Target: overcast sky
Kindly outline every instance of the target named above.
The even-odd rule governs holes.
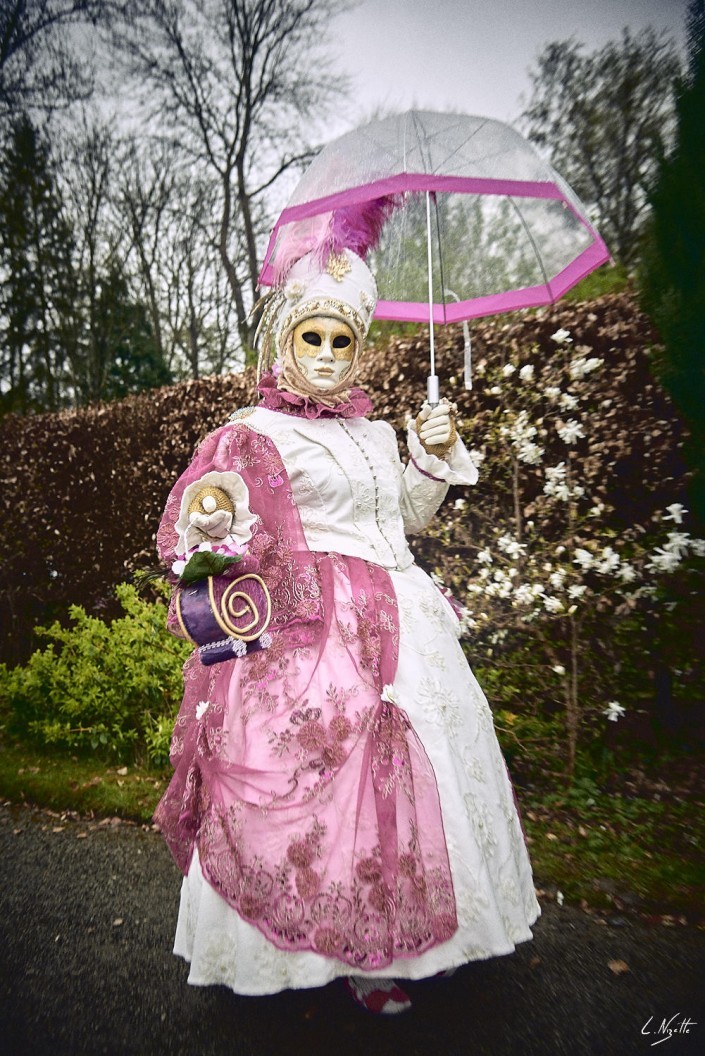
[[[612,39],[619,39],[625,25],[635,32],[648,25],[668,32],[682,45],[688,0],[361,0],[354,10],[337,18],[334,32],[340,44],[340,62],[354,78],[355,110],[341,116],[341,125],[331,135],[339,134],[366,118],[379,106],[387,110],[405,110],[413,107],[442,110],[450,108],[512,122],[522,110],[522,92],[527,100],[531,86],[527,72],[546,42],[574,37],[591,51]]]

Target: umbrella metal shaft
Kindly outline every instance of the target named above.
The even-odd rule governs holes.
[[[430,365],[430,375],[427,380],[427,401],[432,407],[439,403],[439,385],[438,378],[435,372],[435,353],[433,307],[432,245],[431,226],[431,195],[427,190],[426,195],[427,243],[427,259],[429,306]]]

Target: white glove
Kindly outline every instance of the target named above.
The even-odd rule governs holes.
[[[222,540],[229,534],[233,519],[233,513],[223,509],[218,509],[208,514],[202,514],[196,511],[192,512],[189,516],[189,525],[198,529],[206,539]]]
[[[454,444],[457,437],[454,419],[458,407],[444,398],[433,408],[425,401],[416,419],[416,429],[418,437],[426,451],[443,458]]]

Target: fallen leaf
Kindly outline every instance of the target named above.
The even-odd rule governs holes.
[[[64,831],[64,827],[62,826],[57,826],[52,829],[53,834],[54,833],[60,833]]]
[[[559,840],[557,835],[552,833],[548,833],[546,838],[550,841],[555,841]]]
[[[87,832],[81,832],[79,833],[78,833],[76,838],[79,839],[87,838],[88,834]]]
[[[126,776],[128,773],[128,767],[124,766],[116,770],[116,773],[121,776]]]
[[[119,779],[116,782],[119,787],[124,787],[125,783],[125,782]]]
[[[529,968],[534,969],[541,964],[541,958],[538,956],[533,956],[529,963]]]
[[[112,923],[112,927],[117,927],[122,926],[124,922],[124,918],[116,918]]]
[[[630,968],[626,962],[622,960],[614,960],[609,962],[608,961],[608,966],[615,975],[619,976],[630,972]]]

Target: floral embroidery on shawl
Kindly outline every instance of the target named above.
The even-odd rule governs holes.
[[[267,580],[273,596],[273,642],[269,649],[205,669],[194,654],[185,665],[185,695],[171,742],[174,777],[154,815],[180,868],[186,873],[196,844],[204,876],[225,900],[281,950],[313,950],[362,970],[382,968],[398,957],[415,956],[450,938],[457,928],[455,901],[433,768],[403,709],[381,694],[395,676],[399,639],[398,611],[392,582],[386,570],[357,558],[308,552],[286,474],[272,442],[242,425],[232,425],[208,438],[170,496],[158,540],[168,562],[174,513],[189,475],[225,465],[242,473],[250,490],[250,507],[257,515],[249,557]]]

